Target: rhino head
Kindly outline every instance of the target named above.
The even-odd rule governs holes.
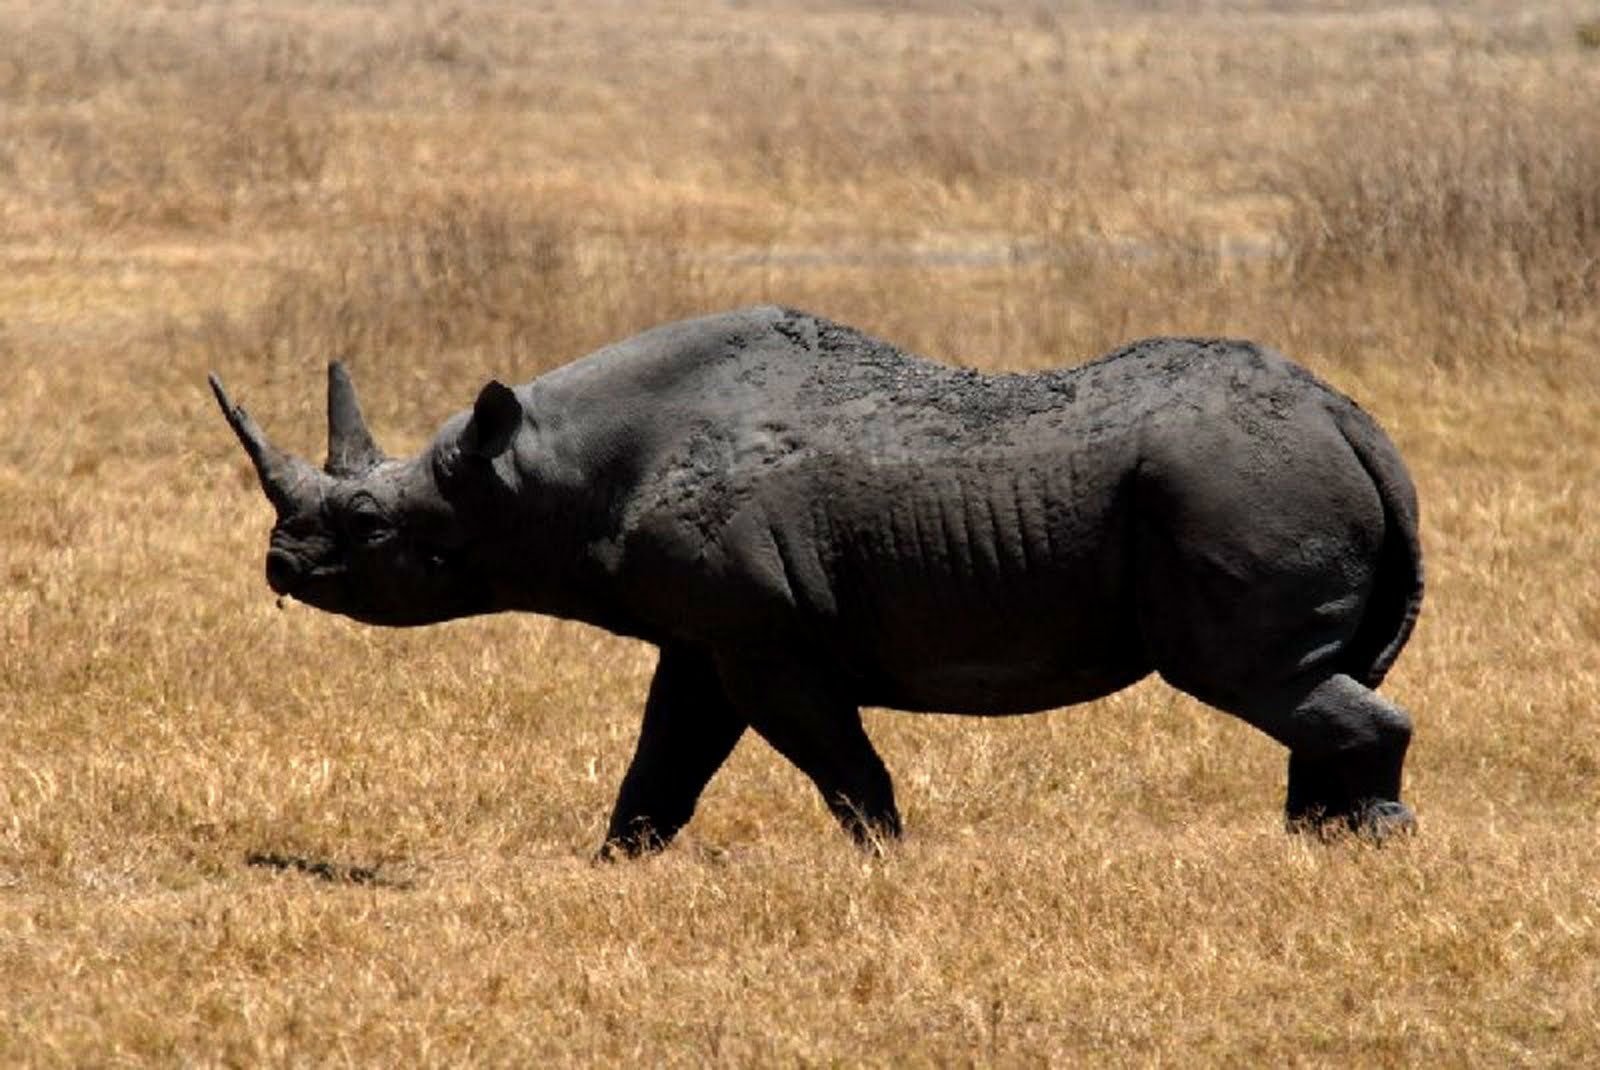
[[[214,373],[208,379],[223,413],[247,453],[276,515],[265,563],[266,580],[275,593],[368,623],[392,626],[422,625],[498,609],[493,573],[483,562],[487,548],[499,537],[496,505],[509,490],[493,459],[507,450],[524,417],[513,391],[496,381],[484,387],[472,412],[452,419],[426,451],[412,459],[390,459],[378,448],[365,424],[351,379],[341,362],[328,367],[328,457],[322,469],[274,446],[244,409],[232,402]]]

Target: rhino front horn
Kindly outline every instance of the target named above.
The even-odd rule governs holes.
[[[277,448],[269,442],[251,416],[240,406],[231,401],[217,375],[213,372],[207,376],[209,384],[223,414],[247,453],[256,471],[264,492],[280,516],[293,511],[308,480],[314,481],[321,476],[309,464]]]
[[[384,455],[374,441],[365,423],[352,381],[342,362],[334,361],[328,367],[328,454],[325,470],[336,477],[360,476],[384,460]]]

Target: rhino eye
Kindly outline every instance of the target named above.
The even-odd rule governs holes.
[[[392,526],[388,519],[373,502],[358,502],[347,515],[345,523],[346,531],[352,539],[362,542],[371,543],[380,542],[392,533]]]

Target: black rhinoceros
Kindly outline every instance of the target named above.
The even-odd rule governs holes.
[[[322,470],[273,447],[212,376],[212,387],[277,513],[265,569],[273,591],[364,622],[402,627],[515,609],[581,620],[660,648],[636,753],[621,785],[602,855],[659,849],[689,820],[702,789],[749,726],[809,776],[846,830],[868,844],[901,830],[889,776],[862,727],[860,706],[986,714],[1034,712],[1107,695],[1155,671],[1172,685],[1257,727],[1289,748],[1287,814],[1292,827],[1344,825],[1379,836],[1414,824],[1399,796],[1410,718],[1374,691],[1408,638],[1422,602],[1415,490],[1391,441],[1357,405],[1277,353],[1245,341],[1163,338],[1137,342],[1078,368],[993,376],[918,359],[850,328],[803,312],[764,306],[666,325],[613,345],[514,389],[491,380],[415,459],[387,459],[370,438],[343,367],[329,368],[329,459]]]

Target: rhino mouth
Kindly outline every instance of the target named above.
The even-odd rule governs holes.
[[[312,592],[338,577],[343,570],[335,567],[323,567],[311,566],[299,555],[279,547],[272,547],[267,553],[265,567],[266,579],[271,591],[280,596],[293,597],[300,601],[315,602]]]
[[[415,598],[397,598],[394,591],[376,593],[363,585],[353,583],[348,569],[342,563],[319,564],[294,550],[273,545],[265,557],[266,582],[275,595],[377,626],[402,627],[431,624],[456,617],[491,611],[492,599],[481,579],[459,568],[459,555],[445,551],[432,551],[423,559],[423,574],[412,578],[423,586],[414,590]]]
[[[271,590],[277,595],[291,595],[303,576],[299,561],[290,553],[276,548],[268,550],[265,568],[267,582]]]

